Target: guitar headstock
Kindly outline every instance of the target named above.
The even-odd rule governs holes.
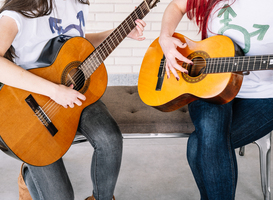
[[[161,1],[159,0],[145,0],[149,7],[151,9],[156,6],[157,3]]]

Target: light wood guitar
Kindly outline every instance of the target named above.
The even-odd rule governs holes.
[[[87,40],[81,37],[74,37],[60,36],[48,42],[34,67],[41,67],[29,71],[37,75],[53,82],[69,86],[73,84],[75,89],[84,94],[87,98],[83,105],[65,109],[51,100],[47,96],[40,95],[4,85],[0,92],[0,113],[1,117],[0,124],[0,149],[12,156],[34,166],[43,166],[48,165],[58,160],[64,155],[71,145],[75,136],[82,110],[87,106],[97,101],[103,94],[107,85],[107,73],[103,62],[108,56],[136,26],[135,19],[143,19],[156,4],[159,0],[145,0],[95,49]]]
[[[168,80],[165,71],[165,58],[158,42],[158,38],[150,45],[143,59],[140,71],[138,83],[138,90],[140,97],[144,103],[165,112],[173,111],[189,103],[198,99],[202,99],[213,103],[222,104],[229,102],[236,96],[240,89],[243,78],[243,74],[248,71],[273,69],[273,55],[249,56],[244,56],[243,52],[238,45],[229,38],[221,35],[214,36],[201,41],[194,41],[176,32],[173,36],[188,44],[186,48],[178,48],[178,52],[194,62],[193,66],[179,61],[177,62],[189,71],[189,74],[179,73],[180,79],[178,82],[172,74]]]

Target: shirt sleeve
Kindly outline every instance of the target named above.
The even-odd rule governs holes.
[[[1,14],[0,12],[0,18],[4,16],[7,16],[15,20],[16,23],[18,28],[18,32],[17,36],[18,35],[21,33],[21,29],[22,19],[20,14],[14,11],[5,10],[5,12],[4,10]]]

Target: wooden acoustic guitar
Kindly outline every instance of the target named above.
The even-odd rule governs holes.
[[[143,19],[156,4],[159,0],[145,0],[95,49],[90,42],[81,37],[74,37],[60,36],[49,41],[34,66],[39,68],[28,70],[31,72],[50,81],[68,86],[73,84],[75,89],[84,94],[87,98],[83,105],[65,109],[45,96],[33,93],[4,85],[0,92],[0,113],[1,117],[0,124],[0,149],[12,156],[34,166],[43,166],[48,165],[58,160],[64,155],[71,145],[75,136],[82,110],[87,106],[97,101],[103,94],[107,85],[107,73],[103,62],[108,56],[136,26],[135,19]]]
[[[223,104],[232,100],[238,93],[242,83],[244,73],[249,71],[273,69],[273,55],[249,56],[244,56],[243,52],[238,45],[229,38],[225,36],[219,35],[214,36],[201,41],[193,41],[181,34],[175,33],[174,37],[180,39],[183,43],[187,43],[187,48],[177,48],[181,54],[193,61],[194,64],[192,65],[178,61],[180,65],[188,70],[189,74],[179,73],[180,79],[178,82],[172,74],[168,80],[165,71],[165,58],[158,42],[158,38],[150,45],[143,59],[140,71],[138,83],[138,90],[140,97],[144,103],[165,112],[173,111],[195,100],[200,99],[210,102],[219,104]]]

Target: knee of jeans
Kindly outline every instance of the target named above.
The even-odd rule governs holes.
[[[112,152],[121,150],[122,148],[123,139],[121,133],[118,131],[113,131],[109,132],[101,131],[98,135],[97,133],[94,139],[95,147],[95,148],[100,149],[104,149],[104,151]]]

